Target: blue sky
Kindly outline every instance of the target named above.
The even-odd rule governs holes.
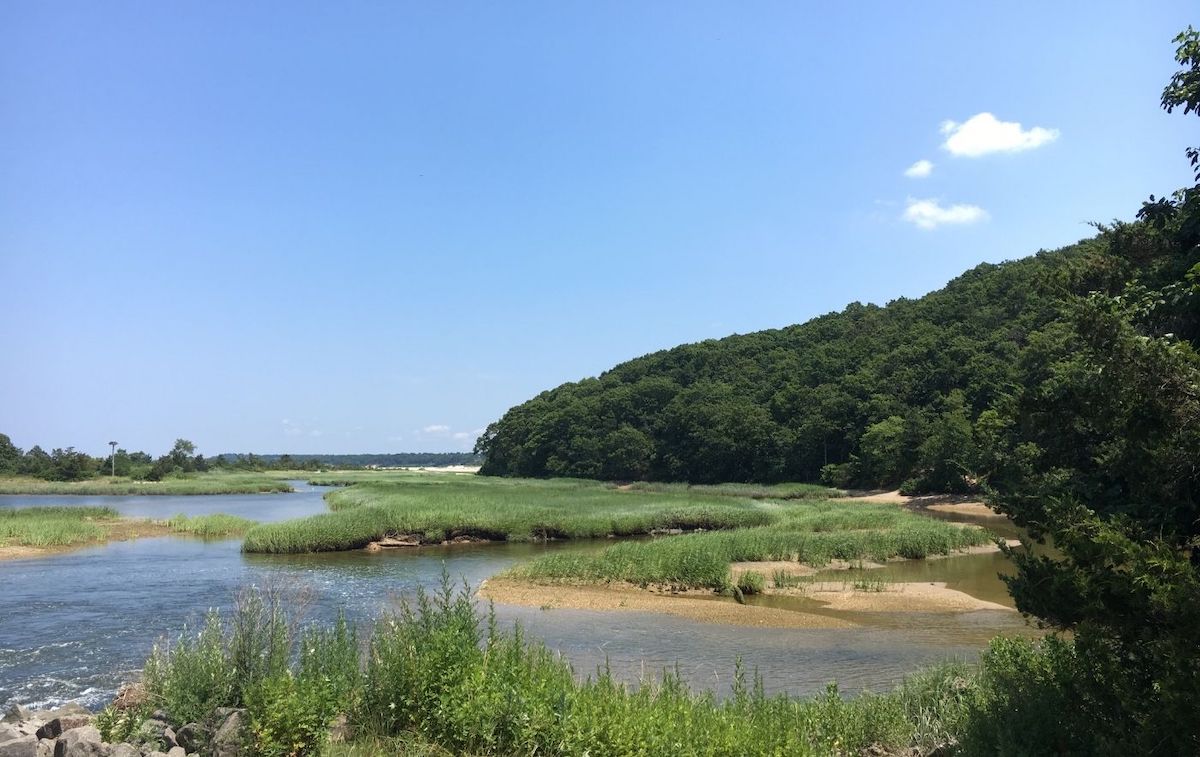
[[[22,447],[73,445],[100,455],[111,438],[158,454],[183,435],[204,453],[468,450],[478,429],[537,392],[675,344],[793,324],[857,301],[878,303],[928,292],[980,261],[1002,261],[1088,237],[1088,221],[1131,217],[1142,199],[1189,182],[1183,147],[1197,142],[1194,118],[1162,113],[1157,98],[1174,68],[1172,37],[1194,19],[1192,3],[576,3],[0,3],[0,271],[6,327],[0,367],[0,428]]]

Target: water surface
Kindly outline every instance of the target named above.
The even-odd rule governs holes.
[[[309,618],[329,620],[341,609],[353,620],[365,622],[394,606],[398,598],[438,585],[443,568],[472,586],[517,562],[552,549],[595,549],[592,543],[462,545],[370,553],[361,552],[306,555],[242,555],[239,540],[204,541],[178,537],[161,537],[109,544],[37,558],[0,562],[0,703],[18,702],[42,706],[73,698],[93,707],[104,706],[121,683],[134,677],[155,641],[199,623],[209,608],[229,608],[240,588],[250,585],[277,587],[305,606]],[[970,659],[997,632],[1025,632],[1017,613],[993,611],[927,614],[840,614],[865,625],[857,629],[771,629],[703,624],[672,616],[643,613],[575,611],[496,606],[501,622],[518,621],[570,661],[583,676],[606,664],[620,677],[631,682],[676,667],[694,687],[728,691],[737,658],[762,675],[767,689],[801,695],[822,691],[828,682],[837,679],[843,691],[886,688],[925,664],[952,657]],[[323,488],[300,484],[294,494],[115,497],[21,495],[0,497],[0,507],[52,504],[106,505],[135,518],[226,512],[265,522],[324,512]],[[988,555],[894,564],[882,569],[896,580],[946,581],[953,587],[991,601],[1008,601],[996,574],[1005,564],[1000,556]]]

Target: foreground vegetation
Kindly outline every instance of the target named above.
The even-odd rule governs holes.
[[[388,483],[360,484],[326,495],[332,512],[291,521],[258,525],[247,534],[243,549],[249,552],[292,553],[356,549],[389,535],[415,535],[425,544],[463,538],[509,541],[616,537],[646,535],[658,529],[726,529],[767,525],[775,519],[769,508],[753,501],[714,494],[697,494],[687,491],[646,493],[613,489],[594,482],[575,480],[501,480],[467,476],[411,474]]]
[[[0,494],[17,495],[79,495],[102,496],[153,495],[200,495],[291,492],[292,488],[286,482],[263,474],[225,471],[212,471],[174,476],[159,481],[137,480],[126,477],[102,477],[73,481],[54,481],[25,476],[0,476]]]
[[[133,713],[109,711],[99,719],[109,740],[128,739],[151,709],[165,709],[174,724],[211,722],[210,715],[220,707],[245,707],[244,743],[256,755],[476,754],[615,755],[619,754],[762,755],[1148,753],[1143,747],[1158,735],[1135,729],[1117,735],[1098,733],[1080,707],[1078,681],[1105,676],[1107,671],[1089,670],[1068,644],[1054,637],[1038,641],[997,638],[976,667],[950,663],[911,677],[890,693],[842,697],[833,683],[820,697],[804,698],[766,694],[755,676],[736,669],[730,692],[694,692],[672,671],[628,687],[603,668],[581,680],[566,662],[516,629],[501,629],[492,616],[480,617],[466,587],[456,591],[445,576],[440,590],[378,620],[363,636],[343,620],[327,625],[299,624],[282,595],[244,593],[232,618],[211,615],[204,627],[157,648],[146,664],[143,682],[150,698]],[[349,728],[349,743],[330,744],[329,727],[342,717]]]

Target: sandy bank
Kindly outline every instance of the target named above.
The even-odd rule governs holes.
[[[588,585],[538,585],[504,579],[490,579],[481,585],[478,596],[500,603],[554,609],[574,609],[612,611],[635,611],[671,614],[704,623],[783,628],[850,628],[857,624],[838,618],[766,607],[738,604],[732,601],[719,601],[709,592],[690,594],[674,594],[649,591],[630,584]]]
[[[1015,611],[1011,607],[979,599],[963,592],[947,588],[944,582],[893,583],[885,585],[882,591],[862,590],[842,582],[827,582],[811,583],[801,590],[773,590],[769,593],[801,595],[822,603],[826,609],[837,611],[872,612],[966,612],[982,610],[994,610]]]
[[[901,494],[899,490],[890,491],[853,491],[837,501],[897,504],[939,512],[952,513],[984,518],[994,518],[1003,519],[1008,517],[996,512],[983,502],[966,495],[943,494],[910,496]]]

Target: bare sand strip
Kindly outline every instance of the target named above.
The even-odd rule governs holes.
[[[921,509],[958,514],[981,518],[1007,519],[1006,515],[996,512],[983,502],[973,499],[969,496],[946,494],[909,496],[901,494],[899,490],[890,491],[866,491],[850,492],[847,497],[840,498],[838,502],[856,502],[898,504]]]
[[[749,605],[741,605],[731,601],[715,601],[710,593],[676,594],[649,591],[630,584],[588,585],[555,584],[551,585],[532,584],[493,577],[480,586],[479,596],[499,603],[555,609],[572,609],[614,611],[637,611],[669,614],[705,623],[778,628],[849,628],[858,625],[836,617]]]
[[[914,582],[888,584],[882,591],[860,590],[848,587],[842,582],[817,582],[804,587],[802,595],[822,603],[826,609],[837,611],[876,612],[966,612],[982,610],[999,610],[1016,612],[1013,608],[1000,604],[979,599],[963,592],[947,588],[945,582]],[[770,593],[791,593],[774,591]]]

